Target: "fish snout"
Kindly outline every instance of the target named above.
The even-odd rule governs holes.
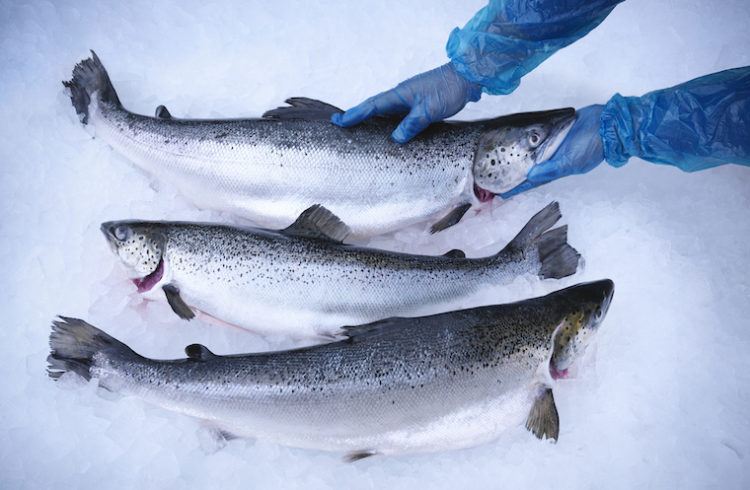
[[[599,285],[600,289],[600,297],[599,318],[596,318],[597,322],[601,322],[606,314],[611,303],[614,293],[614,282],[608,278],[604,280],[598,281],[595,284]]]
[[[607,279],[602,281],[604,284],[604,294],[607,306],[610,303],[613,297],[614,293],[614,283],[611,279]]]
[[[112,252],[117,253],[118,243],[115,237],[114,232],[114,228],[117,226],[115,222],[105,222],[100,225],[100,230],[103,234]]]
[[[593,313],[587,322],[590,329],[598,329],[606,316],[614,294],[614,282],[609,279],[605,279],[589,284],[592,286],[591,297],[594,306],[595,304]]]
[[[595,281],[577,284],[562,291],[570,302],[574,304],[593,303],[604,305],[609,303],[614,293],[614,282],[609,279],[604,279]]]
[[[545,162],[552,157],[565,139],[572,128],[578,117],[577,112],[571,108],[555,111],[550,116],[547,122],[547,136],[544,141],[535,152],[535,165]]]
[[[114,238],[114,227],[116,226],[115,222],[111,221],[109,222],[105,222],[100,225],[100,230],[104,235],[107,240],[110,241]]]

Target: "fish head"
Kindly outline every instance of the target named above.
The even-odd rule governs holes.
[[[608,279],[576,285],[561,292],[565,313],[562,320],[555,330],[552,340],[552,353],[549,370],[554,379],[566,377],[568,368],[582,355],[605,317],[612,299],[614,291],[614,282]]]
[[[549,159],[555,152],[569,131],[576,119],[576,111],[572,108],[515,114],[491,120],[482,134],[474,157],[473,168],[474,190],[476,196],[481,202],[491,200],[495,195],[509,191],[526,180],[526,175],[532,167]]]
[[[139,292],[144,292],[150,290],[162,278],[164,270],[163,252],[165,248],[166,238],[160,226],[156,223],[129,221],[113,221],[103,223],[100,228],[107,240],[111,248],[126,266],[133,277],[133,281],[138,287]]]

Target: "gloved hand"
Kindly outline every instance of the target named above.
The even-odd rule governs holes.
[[[408,114],[393,132],[392,137],[397,143],[405,143],[431,124],[456,114],[470,101],[474,102],[480,99],[483,88],[478,84],[471,82],[458,73],[452,62],[442,66],[418,75],[400,83],[396,87],[368,99],[342,114],[335,114],[330,118],[334,124],[344,127],[353,126],[372,116],[397,115]]]
[[[600,135],[601,117],[604,105],[591,105],[577,111],[577,118],[570,131],[551,158],[546,161],[536,165],[529,170],[525,181],[506,193],[499,194],[504,200],[519,193],[568,175],[587,173],[605,160],[602,138]]]

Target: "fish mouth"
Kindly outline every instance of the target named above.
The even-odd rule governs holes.
[[[137,287],[139,293],[144,293],[151,290],[162,278],[164,273],[164,262],[162,257],[159,262],[155,270],[146,276],[142,278],[138,278],[132,279],[133,282]]]
[[[492,200],[495,196],[495,194],[487,190],[480,187],[474,182],[473,187],[474,194],[480,202],[487,202]]]
[[[549,367],[549,372],[551,376],[554,380],[563,379],[567,378],[569,373],[567,368],[562,370],[558,370],[554,361],[555,360],[550,360]]]

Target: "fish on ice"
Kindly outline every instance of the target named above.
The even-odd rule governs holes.
[[[269,111],[258,119],[175,119],[164,106],[158,106],[155,117],[136,114],[124,109],[103,65],[92,50],[92,56],[75,65],[72,79],[63,83],[69,90],[72,103],[84,124],[92,127],[95,135],[157,179],[168,182],[199,207],[233,213],[268,229],[286,228],[308,207],[319,202],[349,224],[354,238],[392,231],[430,219],[432,233],[456,224],[468,210],[521,183],[532,166],[551,157],[576,119],[574,108],[518,114],[473,122],[448,121],[433,124],[407,145],[396,144],[389,136],[399,120],[378,117],[352,128],[342,128],[329,123],[331,114],[342,111],[332,105],[306,98],[288,99],[289,106]]]
[[[71,371],[107,390],[139,398],[162,407],[209,421],[216,438],[251,437],[289,446],[344,452],[349,462],[377,454],[440,451],[477,445],[493,440],[504,431],[523,423],[536,437],[558,439],[560,423],[552,391],[555,378],[565,377],[571,365],[580,357],[606,315],[615,288],[612,280],[600,280],[563,289],[545,296],[509,304],[476,308],[417,318],[393,318],[346,328],[344,341],[285,351],[226,356],[213,354],[207,347],[195,343],[185,348],[187,359],[164,361],[142,357],[115,338],[81,320],[61,317],[52,324],[48,373],[54,380]]]
[[[112,249],[126,267],[137,288],[147,299],[166,300],[176,314],[190,320],[199,312],[215,319],[260,333],[298,338],[325,338],[337,334],[340,326],[364,323],[391,316],[410,316],[446,311],[487,287],[508,284],[520,275],[533,274],[543,278],[563,278],[576,272],[580,255],[567,242],[567,225],[549,230],[561,217],[558,203],[553,202],[534,216],[508,245],[495,255],[479,258],[467,258],[461,250],[452,250],[441,256],[412,255],[342,244],[350,232],[350,228],[324,207],[316,205],[303,212],[291,226],[279,231],[204,223],[134,221],[114,221],[101,224],[101,229]]]

